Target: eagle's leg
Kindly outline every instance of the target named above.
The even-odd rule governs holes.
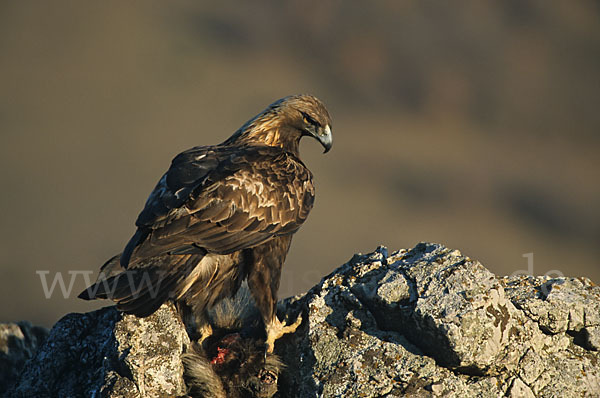
[[[262,316],[265,325],[267,338],[266,343],[267,349],[267,353],[272,353],[274,349],[274,342],[285,334],[295,332],[302,320],[300,316],[294,323],[290,325],[280,322],[276,315],[277,297],[281,274],[281,268],[290,245],[291,241],[291,235],[279,237],[257,247],[252,250],[249,264],[251,264],[247,279],[250,291]]]
[[[212,326],[210,322],[210,318],[206,309],[207,308],[196,308],[195,315],[195,322],[197,337],[198,335],[197,341],[201,346],[203,342],[213,334]]]
[[[267,338],[266,342],[267,348],[267,353],[272,353],[274,349],[274,344],[276,340],[280,338],[284,335],[290,333],[294,333],[303,320],[299,314],[295,322],[290,325],[280,322],[277,316],[275,315],[270,323],[266,325]]]
[[[187,304],[183,299],[177,302],[177,305],[181,319],[186,328],[186,330],[191,339],[197,340],[200,344],[214,333],[211,326],[208,315],[205,308],[197,309],[194,310],[191,305]]]

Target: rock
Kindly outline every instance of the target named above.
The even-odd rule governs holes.
[[[399,397],[403,396],[498,397],[548,397],[595,396],[600,390],[600,288],[585,278],[497,277],[477,262],[441,245],[421,243],[412,249],[390,253],[383,246],[368,255],[357,255],[329,275],[305,294],[280,302],[279,317],[293,320],[301,314],[304,321],[295,334],[283,337],[276,344],[276,350],[286,367],[279,379],[279,395],[283,397]],[[181,357],[190,347],[185,328],[172,305],[163,305],[157,313],[145,319],[120,314],[112,307],[86,314],[70,314],[56,324],[47,340],[25,367],[10,396],[94,396],[149,397],[186,395]],[[185,355],[187,369],[210,369],[211,359]],[[186,374],[197,381],[193,392],[204,391],[202,377]]]
[[[20,322],[11,324],[0,324],[0,394],[4,393],[16,379],[19,375],[27,360],[33,357],[38,348],[44,341],[48,334],[48,329],[37,326],[33,326],[28,322]]]
[[[190,341],[173,304],[163,306],[151,316],[144,318],[121,314],[113,306],[85,314],[70,314],[64,317],[53,327],[47,340],[25,368],[15,389],[7,394],[14,397],[65,397],[88,396],[117,397],[164,397],[182,395],[187,391],[183,379],[183,368],[181,356]]]
[[[554,279],[538,277],[503,278],[507,293],[516,307],[523,311],[530,319],[534,320],[545,334],[553,335],[566,333],[576,338],[576,344],[595,351],[600,350],[600,290],[588,278],[558,278]],[[530,289],[533,285],[535,290]]]
[[[595,396],[600,390],[600,357],[598,351],[598,330],[600,311],[600,288],[585,278],[496,277],[481,265],[458,252],[436,244],[420,244],[410,250],[401,250],[390,255],[382,246],[369,255],[358,255],[326,277],[306,294],[284,301],[280,307],[287,313],[302,313],[306,320],[295,335],[279,340],[278,351],[290,371],[283,374],[280,383],[283,396],[317,397],[380,396],[453,396],[457,397],[536,396],[552,397]]]

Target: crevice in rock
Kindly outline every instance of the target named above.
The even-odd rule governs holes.
[[[456,374],[463,374],[469,376],[484,376],[488,370],[475,367],[457,367],[452,365],[452,363],[458,363],[459,359],[455,356],[448,359],[435,354],[440,352],[422,343],[428,339],[424,339],[422,334],[414,332],[417,328],[416,322],[412,317],[414,313],[414,305],[402,307],[398,308],[400,315],[396,317],[394,324],[399,327],[393,327],[386,319],[385,315],[368,301],[361,297],[360,294],[354,294],[365,310],[369,312],[374,320],[378,329],[384,331],[396,333],[400,334],[411,344],[420,350],[420,354],[428,357],[434,360],[437,365],[446,369]],[[405,347],[407,350],[412,351],[409,347]]]
[[[445,367],[454,373],[455,375],[459,375],[474,376],[479,377],[486,376],[487,372],[487,369],[485,369],[479,368],[473,365],[472,366],[452,367]],[[439,365],[442,366],[444,365]]]
[[[415,278],[410,277],[400,264],[395,270],[404,277],[408,285],[410,299],[406,299],[396,303],[396,307],[393,308],[394,316],[390,317],[391,306],[381,305],[369,297],[365,297],[362,290],[350,287],[350,290],[364,309],[369,313],[374,320],[378,329],[382,331],[386,331],[400,334],[412,345],[421,351],[420,355],[426,356],[434,360],[436,364],[458,375],[472,376],[486,376],[490,369],[474,366],[455,366],[460,363],[459,357],[451,350],[440,350],[436,347],[446,347],[450,345],[442,340],[446,337],[434,330],[429,330],[427,336],[422,335],[423,323],[415,318],[416,299],[419,295]],[[455,262],[444,270],[451,271],[467,262],[466,257]],[[434,256],[439,258],[448,253],[443,252]],[[426,283],[428,284],[436,277],[432,275]],[[427,287],[425,285],[422,290],[426,291]]]
[[[409,287],[409,299],[407,305],[412,305],[412,306],[414,310],[414,304],[410,304],[414,302],[415,302],[418,297],[419,297],[417,283],[415,278],[411,277],[406,273],[404,269],[400,268],[398,268],[398,272],[405,278]]]
[[[504,397],[505,397],[509,398],[514,396],[513,393],[512,389],[515,388],[515,384],[517,380],[521,381],[524,385],[528,387],[533,396],[537,398],[538,396],[539,395],[535,394],[534,390],[531,385],[525,382],[522,378],[517,375],[515,375],[510,381],[509,389],[508,387],[505,392]]]
[[[566,333],[571,337],[574,344],[583,348],[588,351],[597,351],[595,347],[591,343],[589,340],[589,334],[587,329],[583,328],[578,331],[572,330],[567,330]]]
[[[558,333],[553,332],[545,326],[539,323],[539,321],[534,321],[534,322],[538,327],[539,330],[545,335],[549,336],[553,336],[557,334]]]
[[[120,356],[113,358],[112,365],[113,368],[118,375],[133,381],[133,375],[131,369],[126,365],[125,360],[130,353],[131,347],[130,347],[123,351],[123,352]]]
[[[535,318],[531,316],[530,312],[526,309],[516,300],[510,298],[510,301],[513,305],[522,315],[535,324],[542,333],[547,336],[552,336],[558,334],[552,331],[547,327],[540,323],[539,319],[535,319]]]

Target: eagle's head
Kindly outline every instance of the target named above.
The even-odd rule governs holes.
[[[316,97],[309,95],[291,95],[283,98],[271,104],[262,112],[247,122],[232,136],[224,143],[245,142],[280,147],[287,151],[298,155],[299,140],[304,136],[309,136],[318,140],[324,148],[324,152],[328,152],[332,146],[331,119],[325,105]]]

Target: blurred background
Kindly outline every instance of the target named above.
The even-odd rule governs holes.
[[[269,1],[239,2],[151,1],[24,1],[0,1],[0,214],[0,322],[24,320],[48,326],[70,311],[88,311],[110,303],[84,303],[75,296],[86,287],[83,275],[72,271],[95,271],[107,259],[120,251],[134,231],[134,222],[152,188],[178,152],[193,146],[219,143],[271,102],[290,93],[313,93],[326,103],[333,118],[334,149],[324,157],[317,141],[303,140],[301,155],[316,177],[317,201],[308,221],[296,235],[281,281],[280,297],[303,292],[357,252],[371,252],[381,243],[391,250],[412,247],[420,241],[438,242],[462,251],[498,274],[521,272],[589,277],[600,282],[600,2],[594,1],[513,0],[500,2],[462,1]],[[45,271],[48,285],[60,274],[71,293],[65,299],[58,284],[48,300],[38,271]]]

